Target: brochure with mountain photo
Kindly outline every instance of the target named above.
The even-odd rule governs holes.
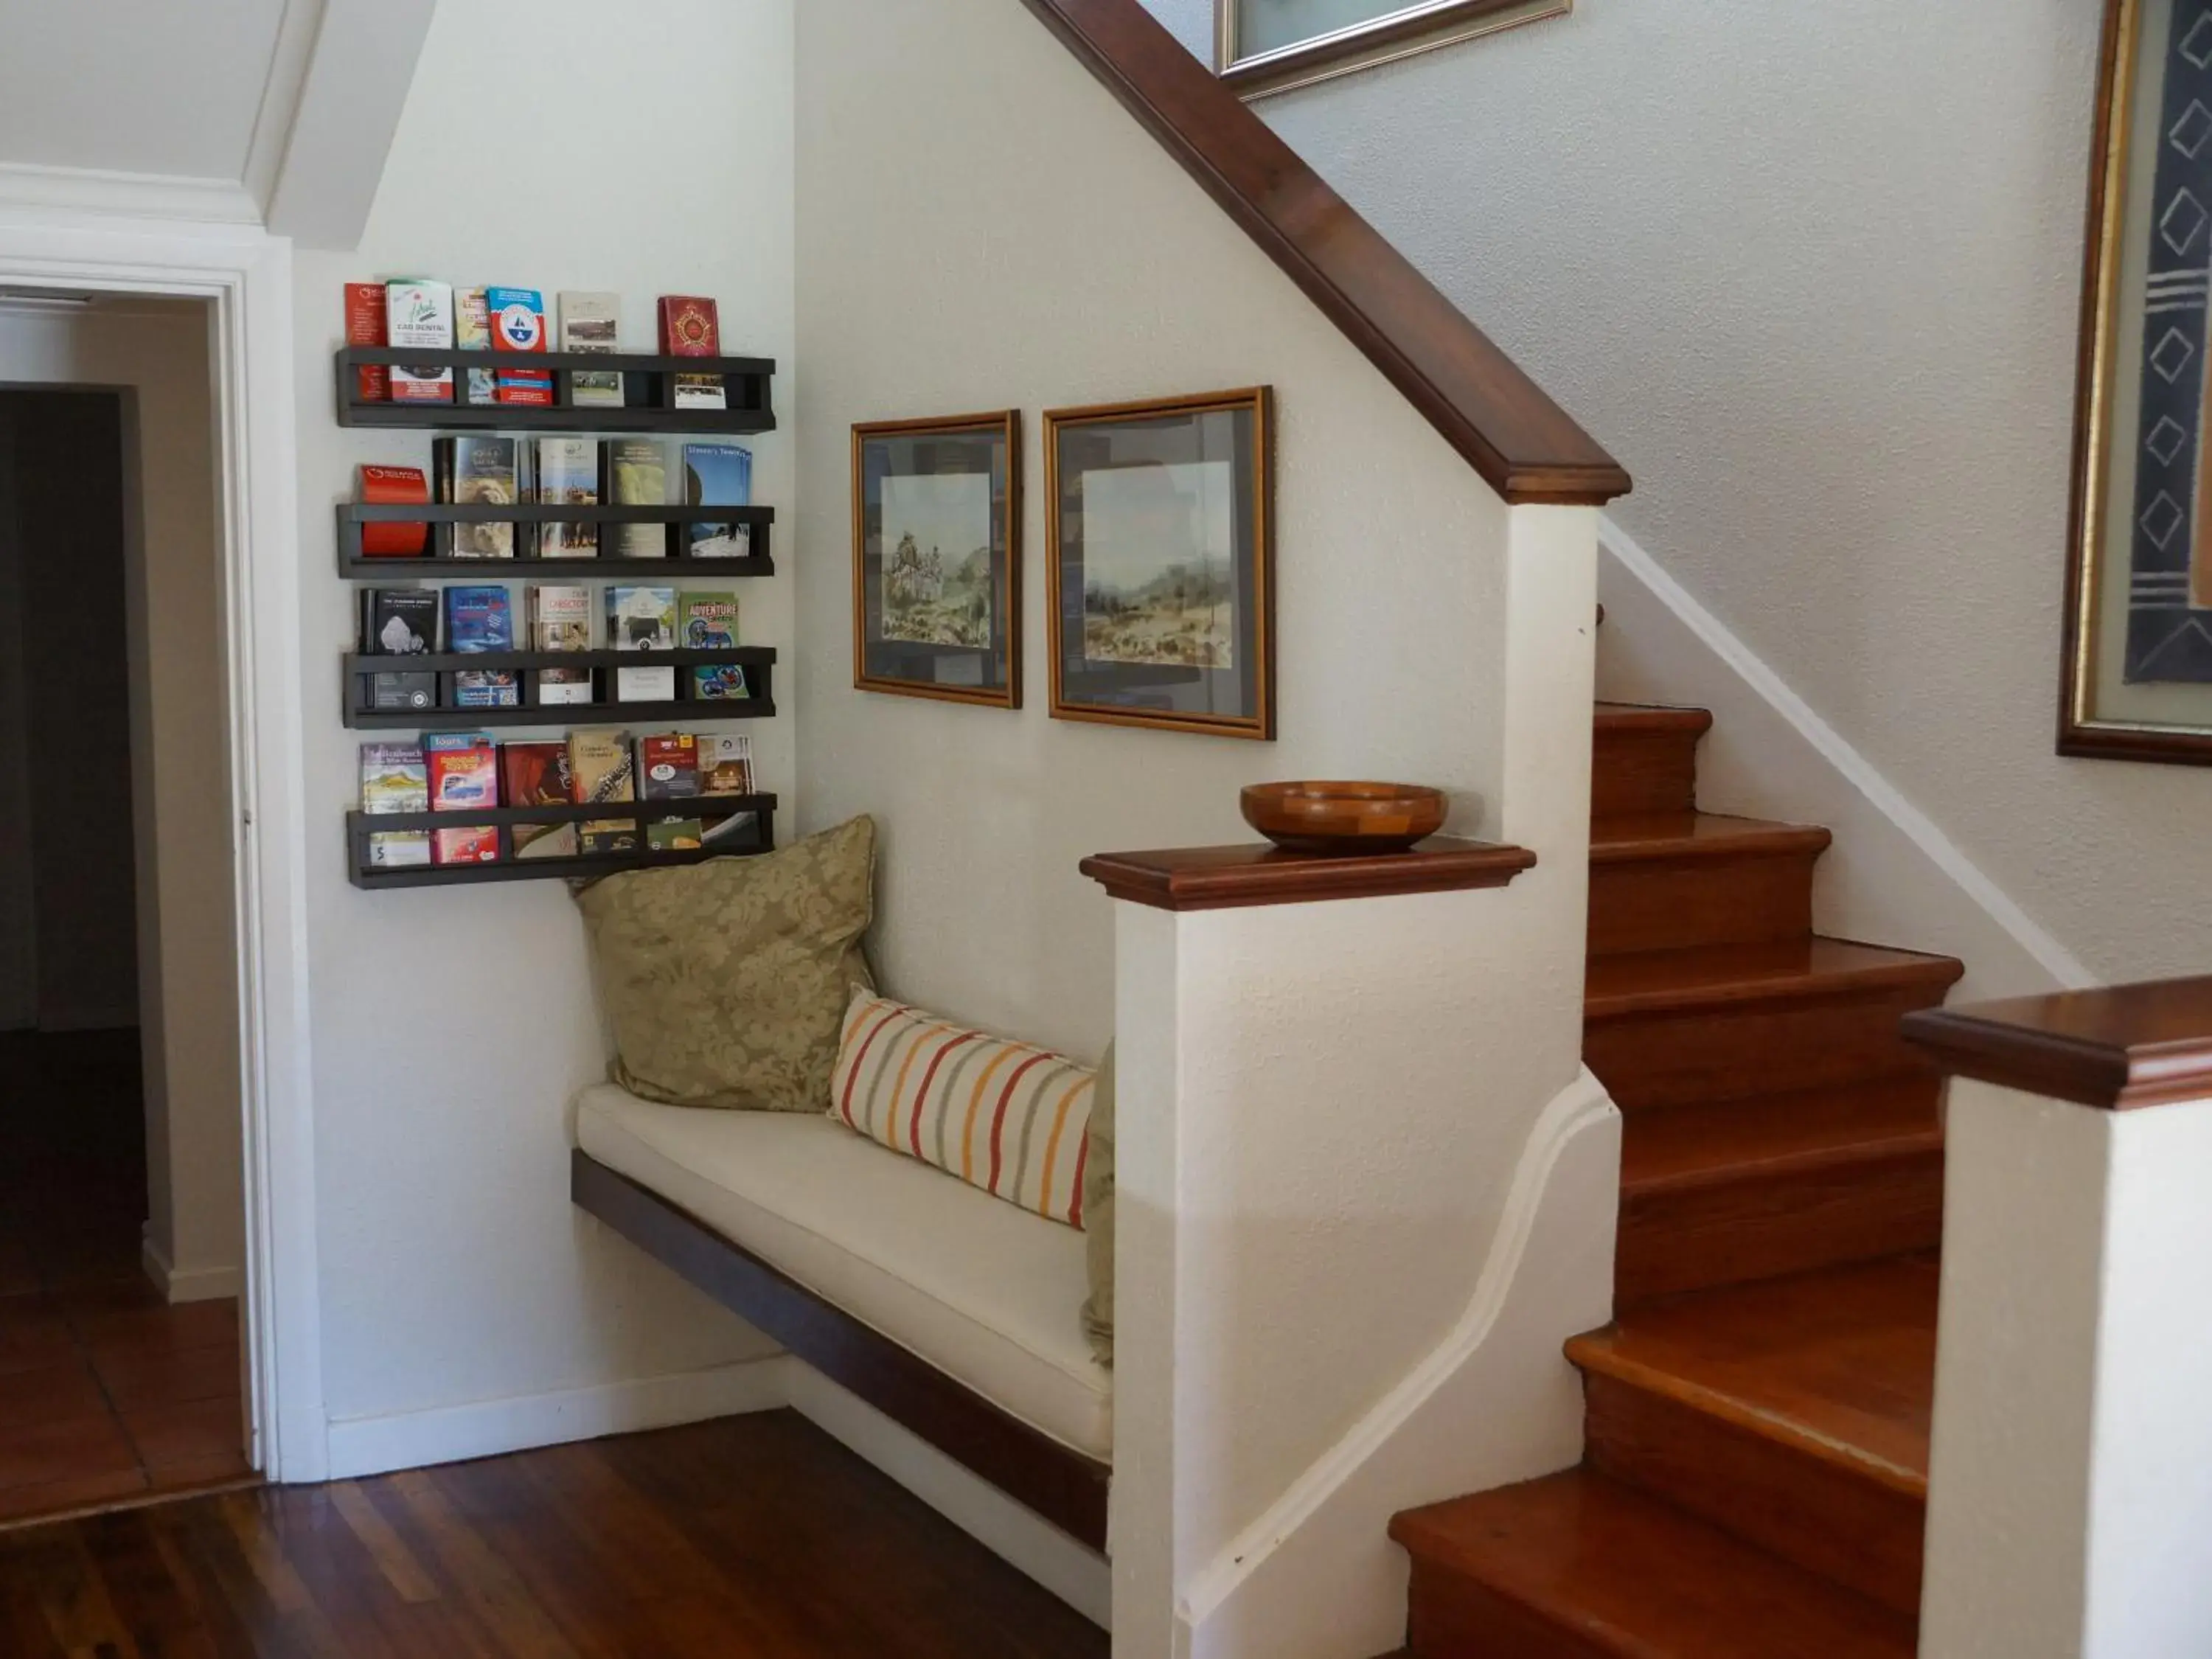
[[[746,507],[751,506],[751,453],[742,446],[725,443],[689,443],[684,446],[686,505]],[[751,553],[750,525],[701,520],[686,525],[687,550],[694,557],[744,557]]]

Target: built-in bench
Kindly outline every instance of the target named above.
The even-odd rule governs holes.
[[[1008,1204],[919,1162],[884,1151],[821,1114],[704,1110],[650,1103],[609,1085],[579,1097],[572,1175],[573,1200],[839,1383],[1081,1541],[1103,1550],[1112,1433],[1112,1374],[1091,1354],[1077,1314],[1088,1290],[1084,1235]]]

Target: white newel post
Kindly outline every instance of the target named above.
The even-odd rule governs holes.
[[[1949,1102],[1942,1292],[1921,1643],[1923,1659],[2154,1659],[2212,1654],[2212,978],[2035,998],[1917,1017],[1908,1030],[1955,1075]]]

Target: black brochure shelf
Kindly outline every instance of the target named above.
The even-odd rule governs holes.
[[[343,427],[426,429],[501,429],[539,431],[757,434],[775,429],[770,386],[775,366],[772,359],[624,354],[525,353],[421,348],[344,347],[335,354],[337,421]],[[363,401],[359,396],[358,368],[396,366],[453,369],[457,397],[464,392],[467,368],[547,371],[553,374],[553,405],[428,402]],[[624,400],[623,406],[573,405],[569,375],[577,371],[623,374]],[[722,409],[677,408],[674,401],[676,375],[720,375],[727,406]]]
[[[344,724],[354,729],[455,730],[497,726],[564,726],[647,725],[672,720],[710,723],[774,717],[772,669],[778,654],[773,647],[739,647],[721,648],[549,652],[497,652],[401,655],[349,653],[343,660]],[[611,690],[604,677],[617,669],[673,668],[680,690],[689,689],[690,668],[734,665],[743,666],[751,696],[741,698],[701,698],[680,694],[675,700],[536,703],[534,670],[583,669],[594,671],[593,691]],[[511,672],[530,677],[518,688],[524,702],[515,707],[454,707],[450,674],[478,672]],[[439,706],[425,708],[375,708],[373,677],[382,673],[433,673],[439,676]]]
[[[425,577],[498,580],[508,577],[597,576],[621,581],[645,580],[659,575],[707,575],[732,579],[767,577],[775,574],[769,541],[775,511],[768,507],[644,506],[532,504],[500,505],[344,502],[336,506],[339,574],[348,580]],[[368,523],[637,524],[681,526],[696,523],[748,526],[751,553],[743,557],[702,557],[684,554],[643,557],[604,552],[599,556],[562,558],[366,556],[362,551],[362,527]]]
[[[347,816],[349,877],[356,886],[366,889],[433,886],[563,878],[591,878],[625,870],[696,863],[715,857],[755,855],[774,849],[775,794],[706,795],[656,799],[396,814],[350,811]],[[493,863],[385,866],[372,862],[370,837],[377,834],[493,826],[500,830],[500,861]],[[638,840],[633,850],[563,857],[514,858],[510,833],[513,825],[629,820]],[[715,819],[752,814],[751,832],[733,831],[726,840],[693,849],[656,851],[647,846],[647,825],[669,819]]]

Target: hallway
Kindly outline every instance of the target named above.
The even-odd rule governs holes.
[[[0,1523],[250,1478],[244,1455],[238,1310],[234,1299],[165,1306],[149,1283],[139,1258],[147,1182],[137,1030],[121,1030],[67,1034],[0,1033]]]

